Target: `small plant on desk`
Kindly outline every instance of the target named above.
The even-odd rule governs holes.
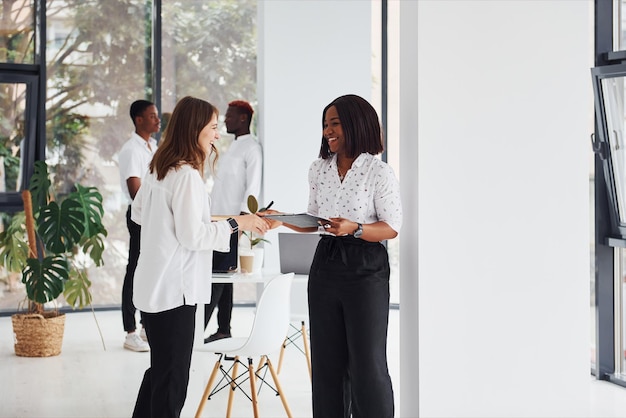
[[[250,243],[250,249],[253,249],[257,245],[263,242],[271,243],[270,241],[262,237],[254,237],[252,231],[243,231],[242,233],[247,237]],[[258,201],[254,195],[249,195],[247,201],[247,205],[250,213],[255,214],[259,211],[258,208]],[[261,211],[265,210],[267,208],[262,208]]]

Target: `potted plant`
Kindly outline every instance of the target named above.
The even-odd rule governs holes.
[[[102,223],[103,210],[102,197],[97,188],[75,184],[75,190],[62,198],[53,194],[46,162],[36,161],[28,189],[22,193],[25,211],[14,215],[13,220],[0,235],[0,253],[8,271],[20,269],[28,303],[26,311],[12,316],[15,339],[15,350],[17,355],[35,357],[60,355],[64,326],[65,315],[56,309],[46,310],[43,306],[63,295],[67,303],[74,308],[81,308],[91,303],[90,282],[87,275],[87,269],[91,263],[99,266],[103,265],[104,238],[108,234]]]
[[[264,249],[261,247],[257,247],[260,243],[265,242],[269,243],[271,242],[261,236],[255,237],[252,231],[242,231],[242,234],[248,238],[249,248],[240,246],[240,263],[242,272],[251,273],[256,273],[260,272],[263,263]],[[256,214],[259,210],[258,201],[254,195],[249,195],[247,201],[248,210],[253,214]],[[261,209],[262,212],[265,209]]]

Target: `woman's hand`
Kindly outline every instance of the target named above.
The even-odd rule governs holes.
[[[270,223],[270,229],[274,229],[284,224],[283,223],[283,222],[273,219],[265,218],[264,219]],[[280,212],[275,210],[269,209],[268,210],[262,211],[257,212],[257,213],[260,217],[264,217],[265,215],[274,214],[280,214]]]
[[[384,221],[378,221],[370,224],[363,224],[360,239],[365,241],[376,242],[394,238],[399,234],[394,230]],[[326,231],[333,234],[339,236],[353,235],[358,227],[358,223],[349,220],[344,218],[330,218],[331,222],[324,225],[325,232]]]
[[[240,230],[245,231],[250,231],[259,234],[263,234],[267,232],[271,228],[271,224],[270,220],[261,217],[254,214],[249,214],[247,215],[241,215],[233,217],[237,223]]]
[[[344,218],[330,218],[330,223],[323,224],[324,230],[337,236],[341,236],[352,235],[355,230],[357,229],[358,225],[357,223]]]

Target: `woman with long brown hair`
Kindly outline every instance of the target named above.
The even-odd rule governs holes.
[[[194,336],[196,305],[211,302],[211,280],[206,280],[212,269],[212,250],[228,251],[230,236],[240,228],[262,234],[270,228],[271,222],[254,215],[235,216],[226,220],[211,222],[210,200],[204,186],[203,174],[206,161],[211,155],[213,164],[218,155],[214,143],[219,137],[217,120],[219,111],[207,101],[188,96],[180,100],[174,108],[164,138],[154,156],[132,205],[132,220],[141,226],[141,249],[134,280],[133,302],[144,314],[144,325],[150,347],[151,363],[144,375],[132,417],[179,417],[186,397]]]

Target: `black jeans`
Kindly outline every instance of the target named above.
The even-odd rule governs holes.
[[[350,236],[346,237],[323,236],[316,250],[309,277],[308,290],[312,369],[313,416],[317,418],[358,417],[394,417],[393,389],[388,371],[386,351],[389,310],[389,266],[387,250],[382,244],[367,242]]]
[[[125,216],[130,237],[128,262],[122,288],[122,301],[121,305],[123,325],[125,332],[131,332],[136,330],[136,322],[135,317],[136,309],[133,302],[133,289],[134,275],[137,265],[140,249],[140,242],[141,226],[135,223],[131,219],[131,207],[129,206]],[[140,312],[141,317],[143,323],[143,314]]]
[[[188,387],[194,335],[196,306],[184,305],[171,310],[157,313],[144,313],[144,325],[150,347],[150,366],[145,373],[139,391],[132,418],[167,417],[179,417],[185,401]]]
[[[230,324],[232,315],[233,301],[233,283],[213,283],[212,286],[211,300],[209,304],[204,306],[204,328],[206,329],[216,305],[218,309],[217,319],[218,323],[218,333],[230,334],[231,330]]]

